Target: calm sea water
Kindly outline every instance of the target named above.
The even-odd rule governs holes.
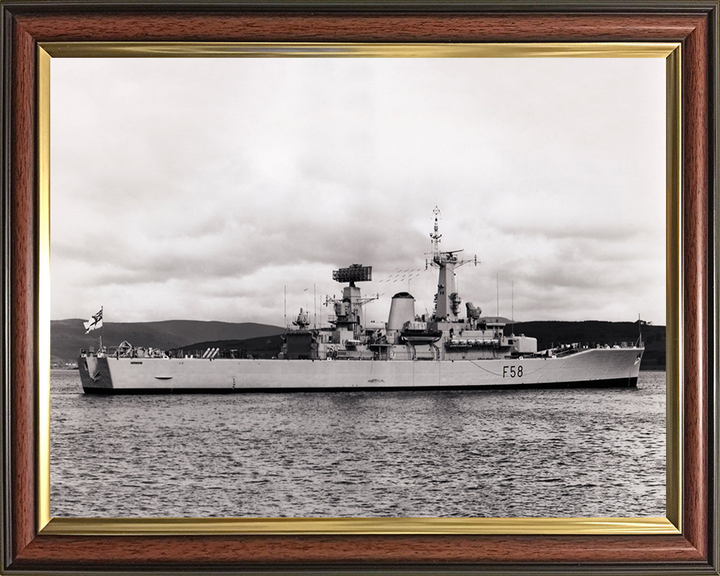
[[[565,390],[301,393],[287,394],[84,396],[77,371],[53,371],[51,378],[51,513],[55,516],[104,517],[376,517],[665,516],[665,372],[642,372],[637,389],[577,389]]]

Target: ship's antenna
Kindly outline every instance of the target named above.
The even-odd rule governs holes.
[[[511,281],[511,334],[514,335],[514,281],[515,280]]]
[[[432,241],[433,247],[433,261],[439,264],[440,256],[440,246],[439,246],[442,235],[438,233],[439,227],[438,222],[438,218],[440,215],[440,211],[437,206],[433,209],[434,219],[434,231],[430,235]]]
[[[499,274],[500,273],[496,274],[496,315],[499,319]]]
[[[313,286],[313,290],[314,318],[314,329],[318,328],[317,327],[317,323],[316,294],[316,285],[314,282]]]
[[[103,316],[104,316],[103,306],[101,306],[100,315],[102,323],[101,325],[100,342],[99,342],[101,352],[103,349],[103,345],[104,325],[104,320]]]
[[[284,285],[284,325],[286,329],[287,327],[287,316],[286,312],[287,296],[287,287],[288,286]]]

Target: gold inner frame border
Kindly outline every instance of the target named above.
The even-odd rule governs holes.
[[[284,535],[356,535],[361,534],[444,535],[450,534],[497,535],[613,535],[680,534],[682,529],[682,411],[683,407],[682,356],[682,249],[681,54],[681,43],[610,42],[604,43],[363,44],[359,43],[228,43],[140,42],[40,42],[37,49],[38,84],[37,89],[38,123],[37,130],[38,287],[37,344],[38,348],[37,417],[37,465],[38,530],[43,535]],[[613,58],[665,58],[666,64],[666,287],[667,330],[666,517],[620,518],[127,518],[52,518],[50,512],[50,118],[51,60],[56,58],[217,57],[279,57],[514,58],[600,57]]]

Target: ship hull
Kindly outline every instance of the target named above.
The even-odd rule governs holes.
[[[613,387],[631,387],[636,385],[643,348],[598,348],[583,350],[565,357],[543,358],[437,361],[422,360],[392,361],[339,360],[335,361],[288,360],[136,358],[80,357],[78,363],[83,388],[86,393],[112,394],[123,393],[209,393],[377,390],[413,390],[499,388]]]

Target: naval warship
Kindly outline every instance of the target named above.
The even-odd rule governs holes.
[[[356,264],[333,271],[333,280],[345,284],[341,298],[327,299],[334,313],[323,328],[311,327],[309,314],[301,310],[291,327],[284,332],[282,352],[274,359],[223,358],[218,348],[210,348],[199,354],[173,353],[135,347],[126,341],[117,347],[100,347],[95,351],[82,351],[77,360],[83,389],[87,393],[199,392],[411,390],[491,388],[635,387],[644,350],[642,341],[612,345],[591,345],[569,344],[538,351],[536,338],[505,333],[506,323],[497,318],[483,318],[479,307],[467,301],[463,315],[460,296],[456,289],[456,268],[473,260],[461,258],[462,250],[442,251],[437,208],[431,237],[432,249],[426,264],[438,269],[438,281],[433,314],[416,315],[414,297],[408,292],[398,292],[392,298],[387,322],[380,326],[365,324],[365,305],[378,297],[364,297],[357,283],[372,280],[372,267]]]

